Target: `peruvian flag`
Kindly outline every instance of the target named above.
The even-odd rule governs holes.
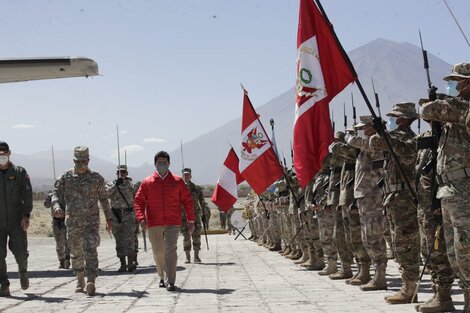
[[[275,181],[283,175],[283,169],[278,160],[273,149],[272,144],[253,107],[249,99],[246,91],[244,91],[241,137],[242,141],[239,168],[241,174],[258,195],[262,193]]]
[[[352,72],[341,52],[342,48],[337,43],[327,20],[320,12],[314,0],[300,0],[300,7],[297,45],[298,49],[297,58],[296,104],[293,140],[294,164],[299,183],[303,189],[321,168],[324,157],[328,155],[328,148],[333,140],[333,132],[329,112],[329,102],[350,83],[356,79],[356,74]]]
[[[237,186],[244,180],[240,174],[239,169],[239,160],[233,148],[231,148],[225,160],[218,180],[212,196],[211,201],[219,207],[219,209],[225,212],[229,211],[230,209],[237,200],[238,195],[237,192]]]

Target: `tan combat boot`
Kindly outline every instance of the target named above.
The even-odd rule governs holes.
[[[289,246],[290,247],[286,247],[284,250],[284,251],[281,255],[285,256],[289,255],[292,251],[291,247]]]
[[[299,250],[302,252],[302,256],[299,259],[294,262],[296,264],[300,264],[304,263],[308,261],[310,257],[309,256],[308,250],[304,247]]]
[[[353,285],[358,286],[365,284],[366,284],[371,280],[370,273],[370,264],[365,262],[361,262],[359,265],[359,269],[358,274],[355,278],[349,281],[349,284]]]
[[[88,278],[86,286],[86,292],[88,296],[94,296],[95,294],[96,289],[95,284],[96,276],[94,275],[89,275]]]
[[[433,293],[432,297],[427,300],[426,302],[417,304],[415,306],[416,311],[419,312],[419,310],[421,306],[429,303],[433,301],[436,296],[437,290],[437,284],[431,282],[431,287],[433,291]]]
[[[342,263],[342,267],[341,270],[336,273],[329,275],[329,278],[333,280],[338,280],[351,278],[353,276],[351,268],[351,264],[346,263]]]
[[[431,301],[428,301],[424,304],[419,307],[419,311],[429,313],[454,311],[455,309],[451,298],[452,286],[450,285],[437,285],[436,292],[435,296],[433,297]]]
[[[385,277],[386,273],[386,266],[382,265],[376,267],[375,275],[374,275],[373,279],[368,282],[368,283],[361,286],[360,289],[363,291],[385,290],[387,290],[387,282]]]
[[[77,293],[83,292],[84,290],[85,285],[84,272],[82,271],[83,272],[78,272],[76,278],[77,276],[77,283],[75,291]]]
[[[324,276],[328,276],[332,274],[337,272],[338,270],[337,265],[337,261],[335,260],[328,260],[326,268],[322,271],[317,273],[319,274],[317,275]]]
[[[313,248],[309,247],[309,260],[301,265],[301,266],[306,268],[308,270],[318,270],[316,271],[322,270],[325,266],[323,259],[323,258],[318,257],[316,252]]]
[[[199,250],[194,250],[194,263],[201,263],[201,260],[199,256]]]
[[[387,303],[392,304],[401,304],[412,303],[412,299],[416,286],[416,282],[408,280],[403,279],[403,285],[401,289],[395,294],[390,296],[386,296],[385,299]],[[413,302],[416,303],[418,300],[417,294]]]
[[[291,254],[288,258],[295,261],[296,260],[300,259],[302,256],[302,251],[299,249],[294,252],[296,253]]]
[[[190,263],[191,262],[190,251],[185,251],[186,258],[185,263],[186,264]]]

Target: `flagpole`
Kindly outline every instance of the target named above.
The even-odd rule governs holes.
[[[297,205],[299,209],[300,207],[300,202],[295,193],[286,175],[284,168],[283,169],[283,176],[289,189],[291,192],[295,202]],[[257,114],[256,118],[261,126],[268,139],[270,143],[270,147],[273,151],[273,153],[280,164],[282,164],[273,149],[271,140],[270,140],[267,132],[266,131]],[[240,84],[247,98],[249,104],[254,112],[256,112],[252,104],[247,91],[242,84]],[[264,204],[264,202],[262,202],[262,203],[266,210],[267,210]]]
[[[331,26],[332,25],[329,20],[319,0],[313,0],[316,4],[326,22],[330,29],[332,35],[335,41],[338,46],[341,53],[349,68],[354,75],[356,84],[371,114],[376,121],[378,118],[358,78],[358,76],[352,63],[340,42],[334,30]],[[414,204],[417,205],[417,196],[409,181],[399,160],[395,152],[394,152],[388,137],[387,136],[384,129],[382,128],[383,132],[379,131],[377,132],[384,141],[399,171],[405,183],[411,194],[414,199]],[[380,122],[382,122],[381,119],[380,117]]]

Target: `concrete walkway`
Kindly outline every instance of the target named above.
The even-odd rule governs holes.
[[[387,305],[382,297],[401,288],[397,264],[393,261],[389,262],[388,272],[389,292],[362,292],[358,287],[350,286],[341,281],[333,281],[326,277],[318,276],[316,272],[305,271],[291,261],[252,242],[240,238],[234,242],[234,235],[209,235],[210,250],[203,250],[201,254],[203,264],[184,264],[184,255],[180,236],[177,281],[177,292],[172,293],[158,287],[158,280],[155,270],[152,254],[139,251],[139,269],[133,273],[117,273],[118,260],[115,256],[114,243],[109,237],[103,238],[99,251],[101,273],[97,280],[97,294],[93,297],[74,293],[75,279],[70,270],[58,270],[53,238],[33,238],[29,240],[30,252],[30,287],[25,293],[20,288],[14,260],[10,252],[7,259],[12,297],[0,299],[0,310],[7,312],[66,312],[185,312],[285,312],[414,312],[414,305]],[[429,277],[425,276],[419,296],[419,301],[427,300],[431,295]],[[463,304],[463,296],[459,289],[455,287],[453,296],[457,309],[461,309]]]

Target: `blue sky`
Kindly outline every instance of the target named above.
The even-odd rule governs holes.
[[[50,56],[85,56],[98,61],[101,76],[87,79],[79,78],[0,85],[2,120],[0,124],[0,139],[9,143],[13,153],[29,154],[50,149],[52,144],[56,150],[70,150],[77,145],[88,145],[93,155],[112,161],[116,160],[116,125],[119,123],[121,147],[127,150],[128,163],[135,166],[151,161],[155,152],[162,149],[170,151],[179,148],[180,140],[189,141],[241,115],[242,101],[241,82],[249,90],[252,103],[258,107],[292,87],[295,82],[296,43],[299,1],[293,0],[254,0],[102,1],[98,0],[76,1],[45,0],[39,1],[0,0],[0,58]],[[419,44],[418,27],[422,31],[426,50],[452,64],[470,59],[470,51],[442,0],[354,0],[322,0],[323,5],[345,49],[352,50],[379,37],[396,41]],[[447,0],[464,29],[470,36],[470,7],[467,0]]]

